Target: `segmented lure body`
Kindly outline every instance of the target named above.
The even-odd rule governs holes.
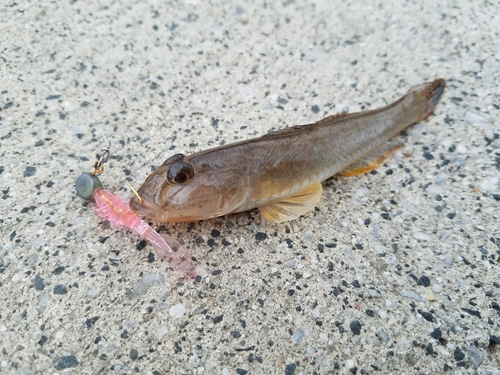
[[[104,218],[114,224],[128,228],[137,233],[151,242],[157,251],[157,255],[169,264],[175,270],[182,273],[189,278],[195,278],[197,274],[195,266],[180,244],[170,238],[162,236],[131,210],[128,203],[122,199],[119,195],[115,195],[102,188],[95,190],[92,196],[96,203],[94,209],[100,217]]]

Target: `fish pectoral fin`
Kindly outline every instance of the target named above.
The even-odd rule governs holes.
[[[316,206],[320,199],[322,194],[322,187],[321,183],[317,183],[301,191],[290,197],[285,198],[282,200],[263,207],[259,208],[263,218],[274,223],[278,223],[295,219],[311,210]]]
[[[346,177],[350,177],[359,175],[364,174],[370,172],[374,170],[384,163],[392,154],[403,147],[405,145],[401,143],[388,143],[378,148],[369,154],[351,164],[341,171],[340,170],[339,174]]]

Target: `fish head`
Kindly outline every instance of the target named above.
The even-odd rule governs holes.
[[[209,163],[182,155],[176,154],[168,159],[149,176],[137,192],[140,197],[133,197],[130,202],[131,209],[139,215],[160,222],[180,222],[201,220],[220,216],[231,212],[245,195],[246,185],[241,183],[241,189],[236,186],[241,179],[237,171],[218,169]]]

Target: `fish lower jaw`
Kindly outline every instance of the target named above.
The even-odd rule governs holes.
[[[138,215],[157,222],[165,222],[169,221],[167,212],[161,207],[143,197],[142,196],[140,201],[139,199],[135,197],[130,200],[130,208]]]

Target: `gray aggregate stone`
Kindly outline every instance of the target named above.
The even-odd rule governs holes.
[[[468,355],[471,365],[474,369],[476,369],[482,364],[484,360],[484,356],[482,352],[477,348],[471,345],[468,348]]]

